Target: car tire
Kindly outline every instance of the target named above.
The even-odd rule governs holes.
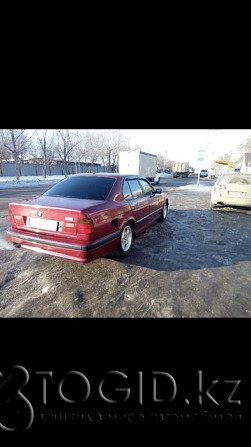
[[[134,237],[134,231],[133,226],[131,222],[127,222],[122,229],[120,237],[118,251],[121,256],[127,256],[130,252],[131,250]]]
[[[166,220],[168,207],[167,208],[167,204],[165,201],[165,204],[163,206],[160,219],[159,218],[159,222],[164,222]]]

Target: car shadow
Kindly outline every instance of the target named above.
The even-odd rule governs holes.
[[[213,268],[234,265],[242,261],[251,261],[251,246],[250,242],[251,238],[250,211],[243,209],[206,209],[189,209],[183,210],[169,209],[167,220],[163,223],[157,223],[152,226],[134,240],[132,251],[126,258],[119,258],[113,255],[106,257],[115,260],[124,264],[140,266],[159,271],[173,271],[187,269],[196,269]]]

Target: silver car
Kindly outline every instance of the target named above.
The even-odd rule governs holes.
[[[208,177],[208,170],[204,169],[203,168],[200,172],[200,177]]]
[[[211,209],[217,206],[230,206],[251,207],[251,173],[234,173],[224,174],[217,180],[212,189],[210,207]]]

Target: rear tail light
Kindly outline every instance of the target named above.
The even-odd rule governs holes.
[[[14,215],[14,218],[16,222],[21,223],[23,222],[23,216],[18,215]]]
[[[217,190],[222,190],[226,189],[226,186],[224,185],[216,185],[215,188]]]
[[[92,219],[88,217],[82,217],[77,219],[77,234],[89,234],[93,232],[94,230],[94,225]]]
[[[13,214],[12,210],[10,208],[9,211],[9,217],[10,223],[15,225],[15,224],[18,225],[25,225],[26,217],[26,216],[17,215]]]
[[[15,226],[15,222],[13,214],[10,208],[9,209],[9,220],[12,226]]]

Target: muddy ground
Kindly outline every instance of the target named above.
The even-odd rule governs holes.
[[[211,188],[215,180],[201,180],[197,188],[197,177],[185,179],[172,179],[160,185],[169,198],[169,210],[166,222],[155,224],[135,240],[132,252],[127,258],[121,259],[111,256],[96,260],[88,264],[83,264],[13,247],[6,239],[5,231],[8,226],[8,203],[18,198],[35,196],[45,191],[45,187],[4,190],[0,190],[0,317],[137,317],[141,318],[148,317],[240,317],[251,318],[251,210],[227,208],[216,210],[209,210]]]

